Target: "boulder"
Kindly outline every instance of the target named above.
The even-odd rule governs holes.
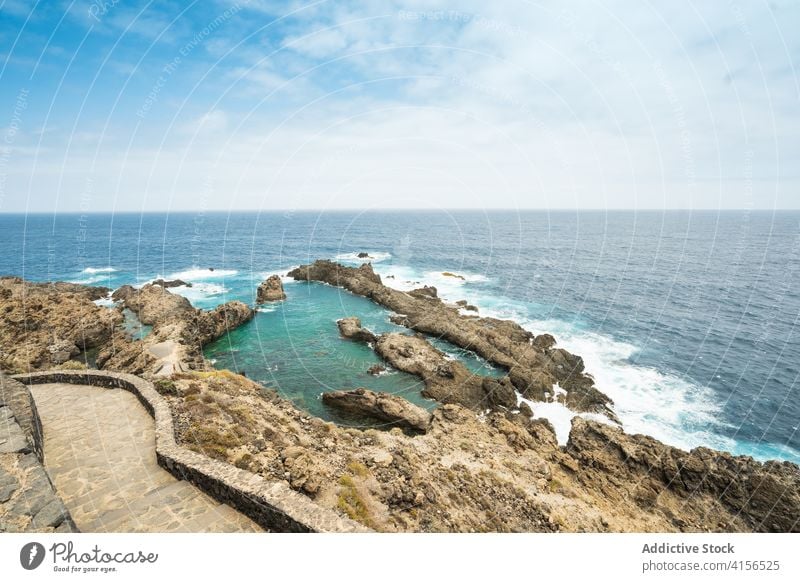
[[[272,275],[259,285],[257,292],[257,303],[261,304],[266,302],[283,300],[287,298],[282,285],[281,278],[277,275]]]
[[[345,338],[366,343],[371,343],[376,340],[376,336],[368,330],[361,327],[360,319],[356,317],[348,317],[336,321],[341,335]]]
[[[392,425],[420,432],[427,432],[431,421],[431,416],[429,412],[401,397],[392,394],[375,392],[362,388],[349,391],[339,391],[323,393],[322,398],[325,404],[339,409],[361,414],[387,422]]]
[[[385,367],[378,364],[376,364],[368,368],[367,373],[368,373],[374,376],[377,376],[386,371]]]
[[[51,362],[56,365],[61,364],[80,353],[80,349],[71,341],[58,339],[48,347]]]
[[[370,258],[369,254],[366,252],[359,252],[357,255],[357,257],[361,259],[364,258]]]

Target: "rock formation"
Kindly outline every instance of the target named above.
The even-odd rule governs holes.
[[[318,281],[341,287],[370,299],[397,313],[391,319],[395,323],[445,340],[462,348],[473,351],[491,363],[508,370],[507,378],[519,392],[529,399],[542,401],[553,397],[555,383],[567,392],[565,403],[573,411],[600,413],[616,421],[614,413],[610,408],[611,400],[594,386],[594,380],[584,372],[584,365],[581,358],[541,340],[514,322],[492,318],[462,315],[457,308],[442,301],[428,289],[416,290],[408,293],[385,286],[369,264],[364,264],[357,268],[348,267],[326,260],[319,260],[312,264],[299,267],[288,274],[296,280]]]
[[[110,342],[105,345],[97,357],[98,366],[111,370],[128,372],[148,376],[153,375],[168,376],[172,373],[194,369],[205,369],[206,363],[202,354],[202,346],[248,321],[254,316],[254,310],[239,301],[229,302],[210,311],[195,309],[186,298],[172,293],[160,285],[148,284],[139,289],[124,285],[114,293],[112,298],[137,314],[142,323],[154,326],[151,332],[143,341],[132,341],[121,332],[116,333]]]
[[[325,404],[339,409],[361,414],[384,421],[391,425],[415,431],[424,432],[428,430],[431,420],[431,414],[424,409],[413,404],[401,397],[387,393],[375,392],[362,388],[354,389],[356,390],[327,392],[322,394],[322,399]]]
[[[266,302],[284,300],[286,297],[280,277],[277,275],[272,275],[260,284],[257,290],[257,303],[261,304]]]
[[[372,343],[376,340],[376,336],[368,330],[362,328],[360,319],[356,317],[348,317],[336,321],[341,335],[345,338],[366,343]]]
[[[575,462],[570,467],[581,486],[595,491],[610,501],[631,499],[644,511],[661,514],[667,517],[681,530],[698,531],[752,531],[775,532],[800,531],[800,467],[790,462],[769,461],[761,464],[746,456],[735,457],[727,453],[700,447],[688,452],[666,445],[649,436],[625,434],[621,429],[575,417],[566,451]]]
[[[166,288],[173,288],[183,286],[191,288],[192,284],[179,279],[171,280],[157,279],[152,282],[153,285],[157,285]]]
[[[116,311],[99,306],[92,302],[107,296],[109,289],[66,283],[30,283],[14,277],[0,278],[0,368],[14,372],[24,372],[55,367],[91,348],[95,348],[105,344],[124,317]]]

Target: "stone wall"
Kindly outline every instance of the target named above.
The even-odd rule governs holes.
[[[0,532],[78,532],[63,502],[57,494],[43,465],[43,444],[40,420],[30,392],[26,386],[0,373]]]
[[[19,375],[14,377],[27,384],[64,383],[126,389],[135,395],[155,420],[156,453],[159,464],[177,478],[187,480],[217,500],[237,509],[263,527],[272,531],[289,532],[362,532],[369,531],[362,525],[320,506],[282,482],[270,482],[260,476],[187,449],[176,443],[172,415],[168,404],[150,382],[129,374],[91,370],[81,371],[50,371]]]

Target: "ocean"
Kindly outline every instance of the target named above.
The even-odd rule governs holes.
[[[800,312],[800,211],[547,211],[327,212],[0,215],[0,273],[39,281],[64,280],[115,288],[125,283],[142,284],[157,277],[180,278],[193,285],[176,289],[198,307],[209,308],[234,298],[253,304],[256,286],[271,273],[285,274],[291,267],[325,257],[357,266],[359,252],[368,252],[385,283],[401,288],[434,285],[446,300],[464,299],[479,307],[481,314],[514,319],[534,333],[553,333],[560,346],[582,356],[599,389],[609,395],[627,432],[647,434],[684,449],[705,446],[764,459],[800,460],[800,393],[800,337],[796,329]],[[435,405],[421,396],[417,378],[391,370],[374,377],[365,371],[380,361],[368,347],[339,339],[335,320],[356,314],[374,332],[399,329],[388,321],[388,311],[364,299],[325,285],[284,281],[288,301],[260,307],[255,320],[206,347],[206,355],[219,367],[231,368],[274,388],[311,413],[348,425],[360,420],[334,415],[319,400],[322,391],[361,386],[398,393],[426,407]],[[502,374],[476,356],[437,340],[438,346],[479,373]],[[570,417],[544,407],[538,412],[563,425]]]

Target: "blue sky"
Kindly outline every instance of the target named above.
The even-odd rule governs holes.
[[[275,2],[263,0],[181,2],[0,0],[0,212],[387,208],[800,208],[800,85],[797,68],[800,51],[800,4],[786,0],[715,2],[444,2]]]

